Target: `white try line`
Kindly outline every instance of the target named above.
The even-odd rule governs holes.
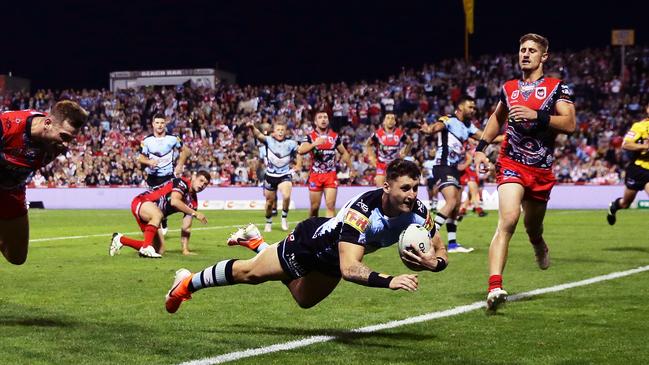
[[[327,342],[337,339],[340,336],[312,336],[303,339],[262,347],[229,353],[209,358],[185,362],[179,365],[206,365],[219,364],[281,351],[291,350],[315,344]],[[477,310],[485,307],[485,301],[479,301],[471,304],[455,307],[447,310],[429,313],[413,317],[355,329],[349,331],[350,334],[357,333],[369,333],[423,322],[441,318],[449,317]],[[509,296],[508,301],[515,301],[539,295],[561,291],[568,289],[587,285],[632,275],[643,272],[649,271],[649,265],[625,271],[612,273],[587,279],[534,290]]]
[[[30,239],[30,243],[35,242],[55,241],[62,240],[78,239],[98,237],[110,237],[113,232],[108,233],[87,235],[55,237],[34,239]],[[202,227],[192,227],[192,232],[197,231],[208,230],[212,230],[232,228],[238,228],[242,226],[241,224],[237,225],[220,226]],[[140,231],[132,232],[124,232],[123,235],[131,235],[143,233]],[[168,232],[179,232],[181,229],[169,229]],[[294,224],[299,223],[299,221],[289,221],[288,224]]]

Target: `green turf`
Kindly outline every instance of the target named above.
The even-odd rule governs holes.
[[[190,245],[199,255],[188,257],[181,256],[178,231],[168,235],[168,252],[162,260],[140,259],[132,249],[124,248],[120,256],[109,258],[106,251],[112,231],[138,231],[129,211],[34,211],[30,212],[33,241],[26,265],[13,266],[0,259],[0,364],[172,364],[319,335],[339,336],[334,341],[238,361],[245,364],[593,364],[646,364],[649,360],[649,346],[645,345],[649,326],[649,272],[510,303],[496,316],[487,316],[480,310],[451,317],[368,334],[350,335],[347,330],[468,304],[485,299],[487,249],[497,221],[494,213],[484,218],[469,216],[459,225],[459,242],[477,248],[472,254],[452,254],[449,267],[444,273],[420,273],[420,290],[415,293],[368,288],[344,282],[325,300],[310,310],[299,309],[282,283],[209,289],[199,292],[174,315],[165,313],[163,301],[176,269],[186,267],[194,272],[227,257],[250,258],[252,253],[240,247],[230,248],[223,243],[233,226],[251,221],[264,222],[261,212],[207,212],[210,224],[194,232]],[[617,226],[606,225],[603,211],[550,211],[546,220],[546,239],[550,246],[553,266],[545,273],[537,269],[522,225],[512,241],[504,283],[510,294],[571,282],[649,264],[648,211],[620,211]],[[393,247],[369,255],[365,262],[375,270],[394,274],[406,272]],[[38,241],[44,238],[102,234],[88,238]],[[267,240],[274,241],[284,236],[277,225]],[[291,222],[305,217],[306,211],[291,212]],[[170,219],[170,228],[179,226],[179,218]]]

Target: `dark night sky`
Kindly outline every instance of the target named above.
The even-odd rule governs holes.
[[[237,73],[239,83],[303,83],[382,78],[397,73],[402,66],[415,67],[441,59],[463,57],[464,18],[461,0],[387,1],[208,1],[43,1],[12,1],[1,6],[3,37],[0,52],[0,75],[9,72],[32,80],[32,86],[58,88],[107,87],[109,71],[169,68],[213,67],[217,62],[221,68]],[[476,0],[475,33],[472,37],[472,55],[516,51],[518,37],[527,32],[541,33],[550,39],[551,51],[606,46],[610,41],[610,30],[614,28],[635,28],[637,44],[649,44],[649,23],[641,1],[518,1]]]

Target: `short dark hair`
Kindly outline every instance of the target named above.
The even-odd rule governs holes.
[[[152,122],[156,119],[162,119],[166,120],[166,116],[164,114],[160,113],[157,113],[152,117],[151,122]]]
[[[475,99],[472,97],[468,95],[462,95],[457,102],[457,107],[467,102],[475,102]]]
[[[541,46],[543,53],[544,53],[548,52],[549,48],[549,40],[545,37],[541,35],[534,33],[527,33],[520,38],[520,42],[519,43],[521,44],[529,40],[530,40],[536,43]]]
[[[389,181],[393,181],[397,179],[402,176],[407,176],[415,180],[418,180],[421,174],[421,171],[417,164],[411,161],[402,159],[396,159],[388,164],[386,172],[386,179]]]
[[[50,113],[57,121],[62,122],[66,121],[72,126],[76,129],[81,128],[86,122],[88,118],[89,114],[85,109],[75,102],[70,100],[64,100],[56,103],[51,109]]]
[[[209,183],[211,179],[211,177],[210,173],[206,170],[200,170],[196,172],[197,177],[198,176],[203,176],[207,181]]]

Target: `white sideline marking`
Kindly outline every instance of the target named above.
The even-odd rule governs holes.
[[[60,237],[55,237],[34,239],[30,239],[30,243],[33,242],[56,241],[60,240],[77,239],[97,237],[108,237],[112,236],[112,232],[108,233],[89,235],[68,236]],[[237,228],[243,226],[240,224],[238,225],[221,226],[201,227],[192,227],[192,232],[195,231],[210,230],[232,228]],[[136,232],[124,232],[123,235],[130,235],[137,234],[141,233],[141,230]],[[168,232],[179,232],[181,229],[169,229]],[[289,221],[288,224],[294,224],[299,223],[299,221]]]
[[[219,364],[274,352],[290,350],[315,344],[322,343],[334,340],[338,338],[337,336],[312,336],[298,340],[262,347],[229,353],[213,357],[190,361],[181,363],[180,365],[208,365]],[[413,317],[355,329],[349,331],[349,333],[369,333],[432,320],[462,314],[486,307],[485,306],[485,301],[479,301],[471,304],[455,307],[447,310],[429,313]],[[620,272],[616,272],[579,281],[562,284],[550,287],[542,288],[509,296],[508,301],[510,302],[543,294],[561,291],[568,289],[623,277],[628,276],[649,270],[649,265]]]

